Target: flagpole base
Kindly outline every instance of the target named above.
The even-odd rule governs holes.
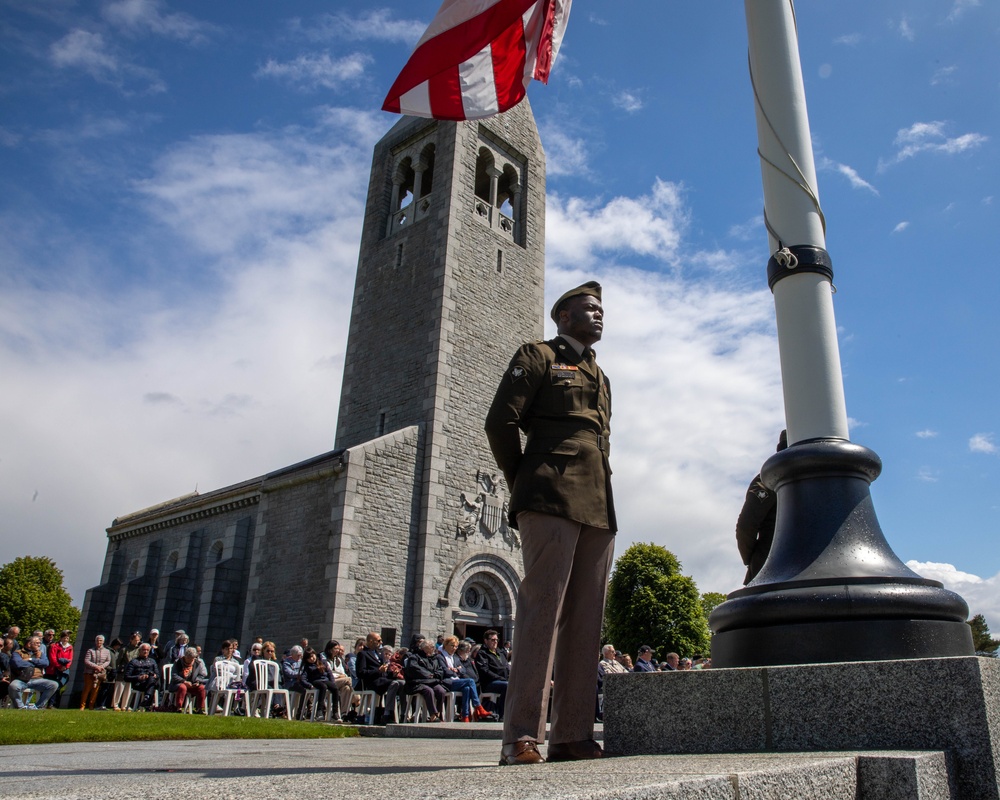
[[[713,665],[721,667],[757,666],[973,655],[967,603],[958,595],[943,588],[940,582],[922,578],[900,562],[884,538],[871,501],[870,484],[881,472],[881,461],[873,451],[840,438],[802,441],[769,458],[762,469],[762,479],[778,496],[778,512],[771,552],[762,570],[748,586],[734,592],[711,615]]]

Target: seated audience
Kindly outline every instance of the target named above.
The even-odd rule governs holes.
[[[351,704],[353,692],[353,681],[347,670],[344,657],[344,648],[337,640],[332,640],[327,643],[322,656],[330,671],[330,677],[335,691],[329,699],[333,706],[329,719],[334,722],[340,722],[352,713]]]
[[[127,708],[131,693],[131,684],[126,677],[126,669],[129,662],[138,657],[141,640],[141,633],[133,632],[128,643],[122,646],[115,661],[115,670],[116,674],[114,692],[112,699],[112,708],[116,711],[123,711]]]
[[[48,663],[41,641],[41,637],[33,635],[26,642],[23,648],[13,650],[11,654],[11,678],[8,688],[9,697],[17,709],[43,709],[59,688],[59,684],[44,677],[44,671]],[[38,693],[37,703],[25,703],[21,693],[27,689]]]
[[[375,721],[379,724],[387,724],[393,719],[397,694],[404,685],[404,681],[392,678],[388,673],[389,666],[381,652],[381,637],[372,631],[366,638],[364,647],[357,653],[356,668],[363,690],[375,691],[377,695],[384,697],[384,706],[381,716]]]
[[[206,714],[206,685],[208,681],[207,670],[204,663],[200,658],[196,647],[188,647],[183,657],[174,662],[171,674],[169,690],[175,694],[175,711],[182,712],[186,699],[189,694],[195,698],[196,712]]]
[[[456,636],[445,636],[437,654],[444,670],[446,687],[449,691],[461,692],[461,706],[459,715],[462,722],[468,722],[472,720],[473,715],[478,719],[489,719],[492,715],[481,704],[476,683],[476,678],[465,676],[463,663],[458,655],[459,641]],[[467,646],[467,652],[472,649]]]
[[[430,722],[441,722],[441,713],[447,692],[444,682],[445,678],[443,663],[438,659],[435,640],[423,639],[416,650],[410,653],[404,668],[405,680],[405,690],[408,695],[420,694],[427,706]]]
[[[499,650],[499,636],[496,630],[490,629],[485,632],[483,644],[475,658],[475,664],[480,680],[480,694],[495,693],[499,695],[496,704],[496,712],[501,719],[503,718],[505,701],[509,675],[509,664],[503,651]]]
[[[639,649],[633,672],[653,672],[657,671],[655,663],[653,661],[653,649],[648,645],[642,645]]]
[[[148,643],[142,643],[139,647],[137,656],[129,661],[125,667],[124,677],[134,691],[141,693],[140,710],[151,710],[157,688],[159,683],[157,662],[150,655],[151,650]]]

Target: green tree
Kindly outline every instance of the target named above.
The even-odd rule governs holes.
[[[701,603],[706,622],[713,610],[719,605],[726,600],[726,595],[718,592],[706,592],[701,595]]]
[[[684,656],[709,653],[710,636],[697,587],[692,578],[680,574],[681,562],[669,551],[660,545],[636,543],[631,546],[617,559],[610,578],[605,616],[606,641],[612,641],[620,650],[634,655],[642,644],[650,644],[657,659],[672,651]]]
[[[6,631],[9,626],[16,625],[22,630],[21,642],[34,630],[54,629],[58,632],[65,629],[73,631],[74,638],[80,618],[80,610],[74,607],[70,596],[63,586],[63,574],[52,559],[44,557],[23,556],[0,567],[0,631]]]
[[[984,653],[995,655],[1000,645],[1000,641],[992,638],[987,624],[985,618],[982,614],[977,614],[969,620],[967,624],[971,626],[974,645],[974,650],[978,653]]]

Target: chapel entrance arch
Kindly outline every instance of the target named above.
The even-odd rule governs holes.
[[[449,587],[449,604],[452,610],[453,633],[460,638],[470,637],[478,642],[482,642],[482,634],[491,627],[499,632],[501,641],[511,640],[516,616],[516,601],[520,578],[514,566],[498,555],[490,553],[482,553],[469,558],[454,571]]]

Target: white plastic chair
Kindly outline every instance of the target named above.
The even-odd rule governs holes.
[[[301,691],[292,691],[293,701],[293,706],[292,717],[296,719],[302,720],[306,707],[310,708],[310,721],[316,721],[319,704],[319,690],[314,688]]]
[[[418,694],[406,695],[406,702],[403,719],[403,722],[409,722],[416,723],[429,721],[430,717],[429,710],[422,695]]]
[[[163,699],[163,704],[165,707],[175,702],[176,691],[171,688],[172,672],[173,668],[173,664],[164,664],[161,669],[162,673]],[[194,709],[194,697],[188,694],[185,698],[184,706],[182,710],[186,713],[193,713]],[[158,694],[154,698],[154,705],[159,705]]]
[[[212,679],[211,684],[213,688],[208,697],[208,715],[214,715],[218,708],[220,697],[223,701],[223,717],[231,714],[233,700],[238,693],[237,689],[228,688],[242,676],[242,669],[237,667],[232,661],[226,660],[214,661],[212,668]]]
[[[257,689],[246,694],[246,714],[248,718],[257,707],[262,698],[265,703],[263,718],[269,718],[272,703],[275,696],[282,696],[284,703],[283,707],[287,719],[291,720],[291,702],[288,690],[279,688],[280,666],[277,662],[259,659],[253,663]]]
[[[367,725],[373,725],[379,702],[379,697],[375,691],[369,690],[360,690],[353,693],[359,697],[360,701],[358,709],[358,715],[359,719],[364,718]]]

